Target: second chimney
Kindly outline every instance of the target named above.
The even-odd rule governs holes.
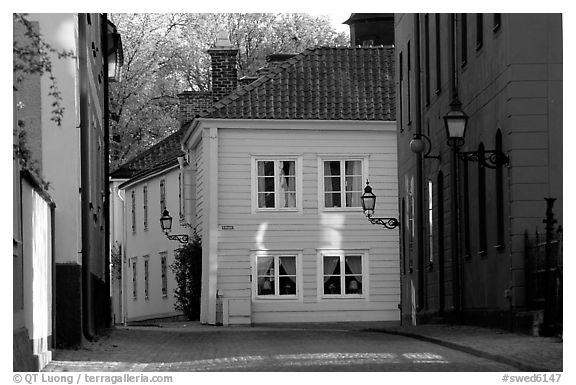
[[[197,115],[208,109],[212,106],[212,92],[208,91],[185,91],[177,95],[179,98],[179,117],[181,126],[182,126],[196,118]]]

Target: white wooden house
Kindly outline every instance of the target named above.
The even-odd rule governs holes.
[[[184,127],[183,146],[190,161],[190,188],[185,192],[194,204],[190,211],[202,239],[203,261],[201,322],[211,324],[243,324],[273,322],[398,321],[400,296],[398,230],[387,230],[369,223],[362,211],[360,198],[367,178],[378,198],[376,216],[398,217],[393,47],[365,47],[361,48],[321,48],[305,51],[271,67],[267,74],[223,98],[205,113]]]

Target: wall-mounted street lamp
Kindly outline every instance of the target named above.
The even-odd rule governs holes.
[[[364,193],[361,198],[362,202],[362,206],[365,214],[369,221],[373,224],[381,225],[387,229],[394,229],[400,225],[398,219],[394,218],[372,217],[375,209],[376,196],[372,193],[372,189],[367,179],[365,190],[364,188]]]
[[[468,117],[461,109],[461,104],[458,99],[454,99],[450,105],[451,109],[444,117],[447,136],[447,143],[456,152],[459,159],[469,161],[479,162],[484,166],[495,169],[497,165],[507,164],[510,158],[501,151],[493,150],[458,152],[459,148],[465,143],[465,135]]]
[[[162,230],[166,235],[169,240],[176,240],[183,244],[189,243],[189,236],[185,234],[177,235],[171,235],[169,234],[171,230],[172,224],[172,218],[169,213],[169,211],[165,209],[160,220]]]
[[[412,152],[418,154],[424,152],[427,146],[427,150],[423,157],[423,158],[430,159],[436,159],[440,160],[441,159],[440,155],[429,155],[432,149],[431,141],[425,134],[418,133],[413,134],[413,138],[410,142],[410,148]],[[422,140],[424,138],[425,142]]]

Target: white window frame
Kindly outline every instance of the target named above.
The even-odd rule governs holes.
[[[168,253],[169,252],[165,251],[159,253],[160,257],[161,271],[161,290],[162,298],[167,298],[168,296],[168,257],[167,259]],[[163,266],[162,261],[164,261],[164,265]]]
[[[261,302],[272,301],[291,301],[302,302],[303,294],[302,286],[303,282],[302,275],[302,250],[265,250],[252,251],[251,260],[252,273],[251,277],[252,287],[252,297],[253,301]],[[258,295],[258,278],[257,259],[264,257],[275,257],[275,293],[278,293],[274,295]],[[280,257],[295,257],[296,267],[296,295],[279,295],[279,280],[278,272],[279,266],[278,261]]]
[[[302,183],[303,179],[302,174],[302,155],[251,155],[251,174],[252,187],[251,191],[252,199],[252,213],[275,212],[302,212],[303,204],[303,190]],[[296,187],[295,191],[296,195],[296,207],[286,208],[281,207],[267,208],[258,208],[258,170],[257,166],[259,161],[273,161],[275,164],[275,170],[279,161],[295,161],[295,177]],[[278,206],[278,198],[279,184],[280,180],[277,174],[275,177],[275,206]]]
[[[317,270],[318,299],[321,300],[346,299],[357,299],[368,300],[369,296],[369,252],[364,249],[320,249],[317,254]],[[362,294],[345,294],[345,283],[344,262],[346,256],[360,256],[362,264]],[[324,294],[324,257],[336,257],[336,256],[340,257],[340,263],[341,269],[340,273],[342,294]]]
[[[321,211],[361,211],[363,206],[347,207],[346,206],[345,174],[341,174],[341,207],[326,207],[324,175],[324,162],[331,161],[341,161],[341,172],[345,173],[345,161],[362,161],[362,180],[363,182],[369,179],[369,155],[359,155],[355,154],[353,155],[320,155],[318,159],[318,200]]]

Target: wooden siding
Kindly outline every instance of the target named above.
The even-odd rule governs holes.
[[[300,294],[298,298],[274,300],[253,299],[251,304],[252,322],[376,320],[399,320],[398,306],[400,301],[398,230],[385,230],[368,222],[360,209],[331,211],[321,209],[323,195],[319,191],[322,175],[320,159],[337,159],[341,157],[366,158],[371,185],[378,197],[376,216],[398,217],[397,195],[396,132],[376,131],[364,131],[358,126],[346,131],[220,129],[218,133],[219,146],[218,171],[218,289],[225,299],[252,299],[252,276],[251,255],[258,250],[280,250],[284,253],[292,251],[300,257]],[[300,156],[302,175],[303,208],[300,212],[252,212],[252,156]],[[320,282],[318,261],[322,249],[360,250],[367,255],[365,280],[367,287],[363,298],[323,299],[318,287]],[[208,165],[198,164],[198,178]],[[203,200],[201,188],[197,188],[199,201]]]
[[[128,261],[137,258],[137,297],[135,301],[132,296],[132,271],[129,265],[125,276],[126,284],[124,288],[126,297],[126,316],[128,321],[174,316],[182,314],[174,309],[175,300],[174,293],[176,286],[175,278],[170,266],[174,261],[174,250],[178,248],[178,242],[168,240],[166,235],[162,232],[159,219],[161,215],[160,202],[160,182],[163,178],[166,182],[166,207],[174,219],[172,229],[172,234],[187,234],[190,230],[181,226],[178,217],[179,198],[178,193],[178,182],[179,168],[174,168],[125,188],[126,204],[128,218],[124,222],[124,226],[127,226],[125,250],[125,255]],[[161,254],[165,251],[167,258],[167,297],[162,297],[161,262]],[[136,232],[130,231],[131,222],[130,218],[131,190],[135,190],[136,202]],[[149,298],[145,300],[144,291],[144,255],[149,257]],[[148,228],[144,231],[143,222],[143,188],[146,184],[148,192]]]

